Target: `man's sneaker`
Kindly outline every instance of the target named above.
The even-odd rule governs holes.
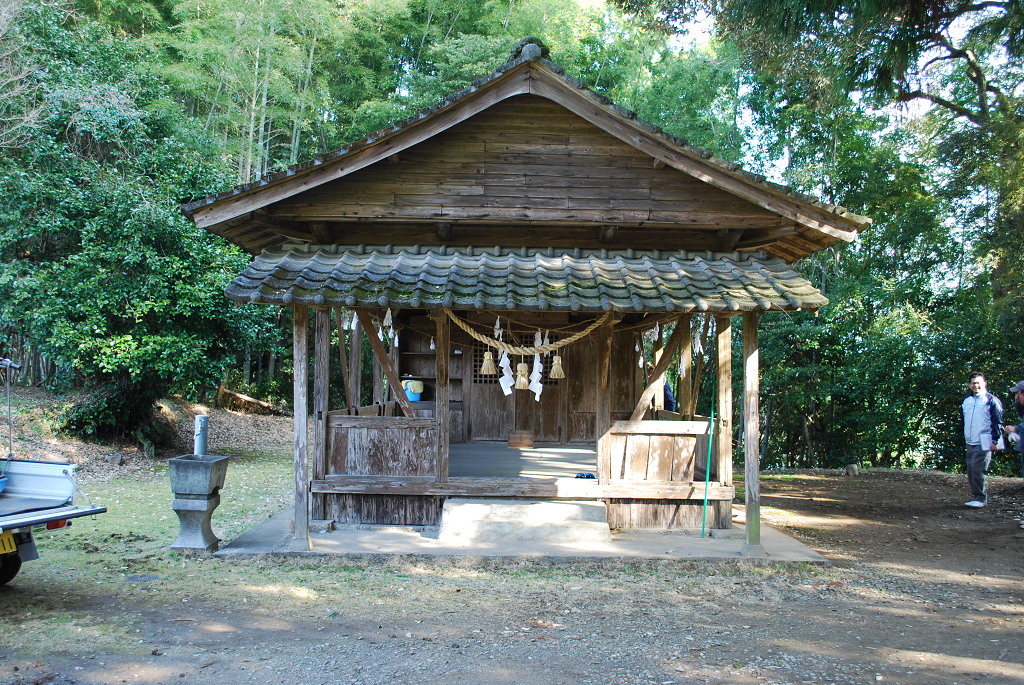
[[[972,508],[983,508],[987,505],[983,502],[978,500],[970,500],[972,501],[965,502],[965,506]]]

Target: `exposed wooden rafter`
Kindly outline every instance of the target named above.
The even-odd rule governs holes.
[[[333,242],[333,236],[332,232],[329,228],[327,222],[323,221],[308,221],[309,232],[313,237],[314,241],[318,244],[329,244]]]
[[[611,224],[600,227],[598,235],[598,242],[601,244],[609,244],[614,242],[618,226],[616,225]]]

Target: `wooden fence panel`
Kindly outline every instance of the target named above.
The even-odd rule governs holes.
[[[666,482],[692,482],[697,472],[703,477],[703,462],[698,464],[701,454],[706,454],[709,435],[709,421],[615,421],[607,434],[599,441],[598,450],[599,472],[607,467],[608,483],[620,480]]]
[[[328,421],[330,435],[327,474],[334,475],[397,476],[433,476],[436,472],[437,457],[436,442],[436,427],[434,419],[379,416],[353,416],[332,412]]]

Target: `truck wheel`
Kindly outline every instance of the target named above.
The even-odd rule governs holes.
[[[5,585],[15,578],[19,571],[22,565],[22,561],[20,555],[16,553],[11,553],[0,556],[0,585]]]

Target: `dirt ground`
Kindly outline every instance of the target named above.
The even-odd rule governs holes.
[[[16,580],[0,590],[0,683],[422,683],[776,683],[1024,683],[1024,532],[1018,522],[1024,506],[1021,480],[992,479],[990,507],[979,511],[962,507],[969,494],[963,476],[923,471],[869,470],[854,478],[827,471],[771,472],[762,478],[764,520],[798,538],[832,561],[826,566],[722,562],[560,561],[513,559],[380,557],[223,561],[210,557],[184,558],[166,550],[176,528],[162,496],[166,472],[142,459],[110,473],[97,467],[90,489],[111,508],[107,515],[40,541],[41,560],[27,564]],[[241,478],[275,469],[287,475],[288,462],[237,459],[228,473],[252,499],[281,509],[281,488]],[[246,416],[223,413],[215,417],[223,441],[237,440],[252,428]],[[220,530],[240,530],[251,523],[239,513],[214,522]],[[270,443],[275,429],[269,424],[259,429]],[[96,461],[115,448],[97,448]]]

